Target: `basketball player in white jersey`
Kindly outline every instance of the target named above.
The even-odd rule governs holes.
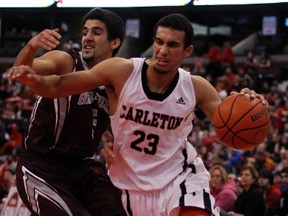
[[[171,14],[159,20],[155,27],[153,47],[153,59],[135,58],[130,59],[114,58],[101,62],[90,70],[59,76],[55,75],[43,77],[35,74],[28,66],[13,67],[9,73],[10,80],[17,80],[29,86],[36,93],[45,97],[58,97],[78,93],[102,85],[107,86],[111,114],[110,118],[114,138],[113,153],[106,151],[110,156],[113,162],[110,168],[110,177],[114,185],[122,190],[122,202],[128,215],[141,216],[145,215],[154,216],[183,216],[200,215],[204,216],[219,215],[218,211],[214,207],[215,202],[209,191],[209,174],[200,158],[196,156],[196,151],[186,139],[193,126],[191,121],[195,118],[194,111],[196,106],[202,109],[210,120],[221,100],[215,88],[206,80],[199,76],[192,76],[180,67],[184,58],[189,57],[193,50],[193,42],[194,36],[193,29],[188,19],[180,14]],[[256,94],[253,90],[243,89],[241,94],[247,94],[247,98],[259,97],[263,103],[267,104],[262,95]]]

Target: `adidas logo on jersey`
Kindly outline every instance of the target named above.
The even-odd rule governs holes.
[[[176,103],[185,105],[186,104],[182,97],[180,97],[176,102]]]

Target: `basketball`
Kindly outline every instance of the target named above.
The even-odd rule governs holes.
[[[218,139],[224,144],[230,147],[235,149],[239,149],[243,150],[252,149],[262,142],[267,136],[269,132],[270,124],[270,116],[269,111],[266,105],[262,104],[259,98],[255,98],[252,100],[247,99],[245,96],[236,93],[227,97],[223,100],[214,114],[213,118],[213,122],[216,134]]]

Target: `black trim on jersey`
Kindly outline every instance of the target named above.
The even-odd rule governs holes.
[[[85,69],[81,63],[82,61],[78,51],[74,49],[72,49],[68,51],[68,55],[69,53],[70,55],[74,60],[76,69],[76,71],[82,70],[86,70]]]
[[[187,192],[185,184],[186,181],[184,180],[180,185],[181,195],[179,199],[179,206],[185,206],[185,200],[184,197],[185,199],[185,194],[187,194]]]
[[[203,190],[203,197],[205,209],[206,210],[210,212],[212,212],[211,206],[211,202],[210,198],[209,193],[206,192],[204,188]]]
[[[179,71],[177,71],[177,73],[173,79],[170,85],[167,90],[163,93],[159,93],[151,92],[148,87],[147,82],[147,72],[148,66],[145,61],[144,61],[142,69],[142,84],[144,91],[146,95],[149,99],[154,100],[162,101],[166,99],[172,92],[176,86],[178,82],[179,78]]]
[[[186,149],[184,149],[183,148],[182,153],[184,157],[184,163],[182,167],[183,168],[183,172],[184,172],[188,169],[186,168],[190,168],[191,169],[191,173],[196,174],[196,168],[194,164],[192,163],[188,164],[187,159],[188,157]]]
[[[186,149],[184,149],[183,148],[182,153],[184,157],[184,163],[182,167],[183,168],[183,172],[186,170],[188,166],[187,159],[188,158]]]
[[[206,192],[204,188],[203,190],[203,196],[204,210],[209,212],[212,213],[211,202],[210,198],[209,193]],[[185,204],[185,195],[187,195],[186,184],[185,186],[186,181],[185,180],[178,186],[180,186],[181,194],[180,198],[179,199],[179,206],[185,206],[188,204]],[[193,193],[190,194],[193,196],[195,196],[196,195],[194,191]]]
[[[133,216],[133,214],[130,204],[130,196],[128,190],[125,190],[127,199],[127,206],[126,207],[128,212],[130,216]]]

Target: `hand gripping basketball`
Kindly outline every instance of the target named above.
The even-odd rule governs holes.
[[[263,142],[268,135],[270,126],[270,116],[268,108],[263,104],[261,102],[259,98],[249,99],[238,93],[233,94],[224,99],[214,114],[213,121],[215,130],[217,137],[220,141],[226,145],[235,149],[243,149],[241,150],[251,149],[255,147],[259,144]]]

